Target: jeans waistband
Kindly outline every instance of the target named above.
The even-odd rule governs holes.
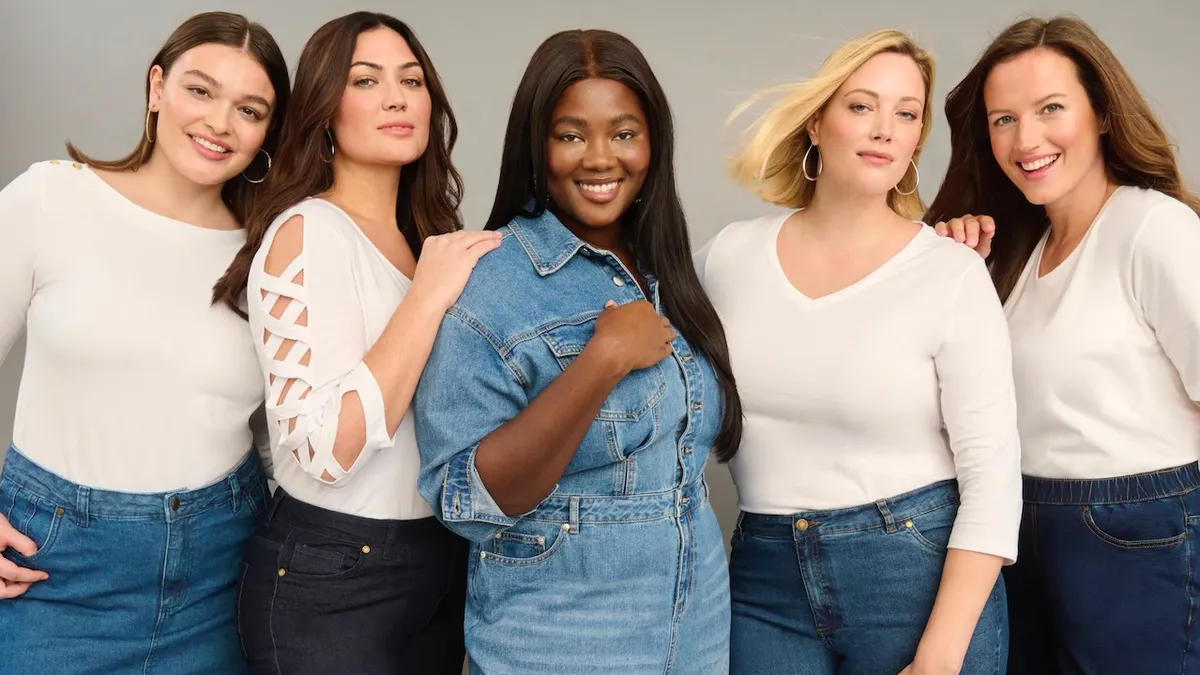
[[[772,538],[790,538],[807,534],[834,534],[883,529],[890,533],[898,531],[906,520],[946,506],[956,506],[959,502],[958,481],[951,479],[931,484],[908,492],[878,500],[872,503],[838,509],[801,511],[786,515],[773,515],[739,512],[736,528],[740,533]]]
[[[1076,505],[1137,502],[1154,500],[1185,493],[1200,487],[1200,468],[1194,461],[1186,465],[1139,474],[1098,479],[1058,479],[1023,476],[1023,497],[1026,502],[1053,505]]]
[[[551,495],[544,500],[533,513],[522,517],[529,520],[566,523],[609,523],[642,522],[682,516],[708,502],[708,490],[706,482],[700,478],[683,487],[668,491],[633,495]]]
[[[151,493],[134,493],[97,489],[74,483],[40,467],[11,445],[2,471],[5,479],[63,509],[66,514],[84,523],[93,518],[174,521],[195,516],[217,508],[224,508],[237,511],[244,500],[251,499],[251,490],[257,486],[266,487],[266,477],[257,454],[253,450],[229,475],[206,486],[194,489]]]
[[[304,502],[287,493],[283,488],[277,488],[267,518],[267,525],[281,524],[285,527],[294,527],[337,539],[369,543],[374,546],[386,547],[393,542],[401,544],[411,543],[415,539],[445,538],[450,539],[455,536],[433,516],[409,520],[375,519],[335,511]]]

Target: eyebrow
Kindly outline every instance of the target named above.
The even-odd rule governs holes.
[[[192,69],[183,74],[195,76],[209,84],[213,89],[222,90],[222,84],[210,75],[200,70]],[[273,108],[272,104],[263,97],[256,95],[247,95],[241,100],[261,104],[269,110]]]
[[[878,100],[880,98],[879,94],[871,90],[859,88],[846,92],[845,97],[855,93],[860,93],[869,96]],[[911,101],[923,106],[921,99],[913,96],[906,96],[899,99],[902,101]]]
[[[609,126],[616,126],[627,123],[635,123],[640,125],[644,125],[642,119],[635,114],[631,113],[623,113],[613,117],[609,121]],[[556,126],[561,124],[565,124],[580,128],[587,128],[588,125],[585,119],[575,116],[562,116],[553,121],[552,126]]]
[[[376,63],[365,61],[354,61],[350,67],[352,68],[356,66],[364,66],[376,70],[381,71],[385,70],[383,66]],[[401,65],[398,70],[407,70],[415,67],[420,69],[421,65],[418,61],[411,61]]]

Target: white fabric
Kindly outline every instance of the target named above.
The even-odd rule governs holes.
[[[786,279],[776,249],[778,234],[789,213],[732,223],[696,254],[697,270],[725,326],[734,371],[745,412],[743,443],[730,465],[743,511],[780,514],[858,506],[957,477],[962,500],[949,545],[1015,560],[1021,503],[1020,462],[1008,336],[1001,307],[982,259],[971,250],[924,227],[904,249],[861,281],[816,300],[803,295]]]
[[[1039,279],[1037,274],[1046,238],[1038,245],[1005,307],[1012,336],[1025,474],[1054,478],[1105,478],[1153,471],[1196,462],[1200,453],[1200,343],[1200,218],[1183,203],[1153,190],[1122,186],[1112,195],[1080,243],[1062,264]]]
[[[252,264],[247,293],[250,323],[267,391],[267,407],[275,480],[293,497],[322,508],[358,516],[385,519],[411,519],[432,516],[432,511],[416,490],[419,460],[410,410],[393,436],[388,433],[382,392],[363,359],[375,343],[409,289],[410,281],[386,259],[348,215],[326,200],[308,199],[280,214],[271,225]],[[349,469],[343,469],[332,454],[343,405],[361,405],[365,418],[366,441],[359,457]],[[292,216],[302,216],[302,250],[280,277],[267,273],[263,265],[281,226]],[[276,358],[284,341],[295,341],[282,359]],[[280,298],[285,309],[278,319],[270,315]]]
[[[86,166],[58,160],[35,164],[0,191],[0,359],[5,358],[22,332],[27,330],[27,347],[15,414],[14,445],[36,464],[68,480],[95,488],[133,492],[153,492],[200,488],[224,477],[245,458],[253,446],[249,419],[263,401],[263,388],[246,322],[229,309],[211,304],[212,288],[244,242],[244,232],[206,229],[157,215],[131,202]]]

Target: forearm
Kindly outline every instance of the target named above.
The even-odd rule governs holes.
[[[489,494],[504,513],[511,516],[529,512],[554,489],[595,417],[613,389],[626,373],[590,343],[574,362],[520,413],[488,435],[480,444],[475,457],[476,468]]]
[[[959,549],[950,549],[947,554],[935,604],[918,647],[916,661],[928,661],[944,664],[949,661],[954,673],[961,666],[979,618],[996,584],[1003,562],[1002,557]]]
[[[413,395],[430,354],[444,312],[420,298],[409,295],[399,305],[376,342],[362,359],[378,385],[383,402],[387,432],[392,436],[402,422],[411,404]],[[343,469],[352,466],[364,449],[367,436],[364,412],[360,400],[358,405],[343,405],[339,420],[333,455]]]

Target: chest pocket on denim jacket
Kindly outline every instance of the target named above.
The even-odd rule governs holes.
[[[660,404],[667,390],[664,360],[650,367],[630,373],[614,387],[596,417],[596,422],[607,423],[606,435],[614,432],[615,438],[605,439],[619,457],[626,457],[657,439],[661,432]],[[581,352],[594,332],[594,320],[583,323],[563,325],[546,330],[541,335],[562,369],[566,369]]]

